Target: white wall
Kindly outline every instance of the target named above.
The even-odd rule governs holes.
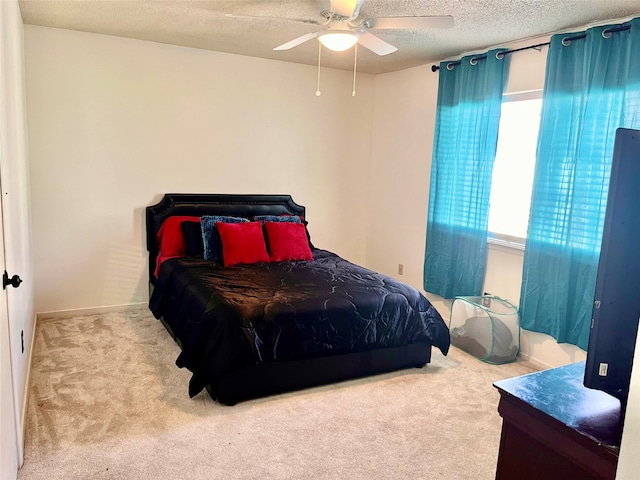
[[[432,73],[429,65],[375,77],[375,100],[372,143],[370,206],[367,239],[367,266],[400,279],[422,290],[426,223],[438,82],[438,73]],[[519,305],[523,263],[523,251],[490,246],[484,290]],[[585,359],[584,351],[572,345],[558,343],[550,336],[524,330],[521,339],[521,351],[524,356],[545,366],[557,366]],[[507,93],[543,89],[547,47],[540,50],[526,50],[512,55]],[[444,316],[449,317],[449,303],[434,295],[427,294]],[[508,45],[512,48],[547,42],[548,36]],[[404,264],[404,275],[398,276],[398,263]]]
[[[318,247],[330,249],[356,262],[365,263],[364,247],[374,82],[372,75],[358,75],[357,97],[351,97],[351,72],[322,69],[322,97],[316,97],[316,68],[305,66],[108,36],[26,25],[25,34],[36,287],[36,311],[42,312],[147,302],[147,271],[143,216],[145,207],[159,201],[163,192],[232,193],[290,193],[295,201],[306,206],[312,240]]]
[[[624,421],[623,436],[621,444],[619,461],[616,476],[616,480],[637,480],[640,476],[640,457],[638,453],[640,450],[640,334],[636,339],[634,363],[629,391],[626,416]]]
[[[34,291],[30,213],[29,173],[26,132],[23,42],[23,27],[21,14],[16,0],[0,2],[0,173],[2,187],[2,219],[4,234],[4,248],[5,266],[10,276],[19,275],[24,282],[16,289],[9,287],[6,293],[9,318],[9,332],[11,363],[18,436],[19,462],[22,463],[22,447],[31,349],[35,326]]]
[[[422,283],[425,240],[431,166],[430,160],[433,141],[437,95],[438,77],[431,73],[427,65],[390,74],[380,75],[375,78],[375,102],[372,138],[369,210],[367,229],[367,267],[391,276],[397,276],[398,263],[404,265],[404,273],[401,280],[420,288]]]

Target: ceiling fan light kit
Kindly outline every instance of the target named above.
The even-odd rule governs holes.
[[[356,32],[348,31],[328,31],[319,35],[318,39],[322,45],[331,50],[337,52],[344,51],[354,46],[358,40],[358,35]]]

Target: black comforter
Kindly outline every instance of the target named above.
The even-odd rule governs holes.
[[[353,264],[328,251],[313,249],[314,261],[265,263],[224,267],[193,257],[167,260],[162,264],[150,302],[150,309],[157,318],[163,317],[181,344],[182,351],[176,363],[194,373],[189,387],[192,396],[233,369],[253,363],[310,358],[398,346],[418,342],[437,346],[445,355],[449,347],[449,331],[438,312],[418,290],[394,279]]]

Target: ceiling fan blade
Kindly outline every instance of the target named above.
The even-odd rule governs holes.
[[[374,35],[368,32],[364,32],[359,35],[358,42],[359,44],[368,49],[381,56],[387,55],[396,51],[398,51],[396,47],[386,42]]]
[[[318,36],[322,32],[312,32],[296,38],[272,49],[278,51],[283,50],[287,50],[293,48]]]
[[[226,17],[233,18],[249,19],[266,20],[275,20],[290,21],[300,23],[310,24],[315,25],[322,25],[322,23],[318,21],[311,19],[290,18],[286,17],[264,16],[239,15],[232,14],[225,14]]]
[[[454,26],[454,18],[450,16],[406,16],[404,17],[387,17],[373,18],[366,20],[362,25],[366,28],[381,29],[420,29],[443,28],[450,28]]]
[[[335,14],[345,17],[350,18],[359,11],[360,7],[364,0],[330,0],[330,11]]]

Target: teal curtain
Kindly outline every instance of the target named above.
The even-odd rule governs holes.
[[[640,128],[640,18],[627,23],[591,28],[584,32],[552,36],[548,56],[528,236],[526,244],[520,304],[521,323],[523,328],[552,335],[558,342],[574,344],[586,350],[588,341],[615,133],[617,127]]]
[[[429,201],[424,272],[424,289],[446,298],[452,298],[459,295],[477,295],[481,293],[486,267],[487,230],[492,173],[496,152],[502,96],[508,75],[508,55],[502,55],[503,50],[493,50],[484,55],[463,57],[460,62],[444,62],[440,64],[438,94]]]

